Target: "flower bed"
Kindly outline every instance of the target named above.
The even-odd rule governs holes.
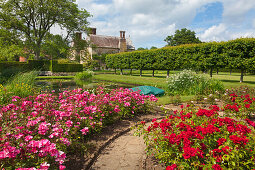
[[[158,100],[153,96],[148,96],[140,95],[139,92],[131,92],[126,89],[111,90],[108,94],[103,88],[99,88],[95,93],[92,93],[78,89],[71,91],[66,91],[57,95],[51,94],[42,94],[27,98],[21,98],[15,95],[12,100],[14,102],[0,108],[0,169],[24,169],[28,168],[35,169],[39,168],[42,169],[58,169],[65,169],[64,163],[66,156],[66,152],[68,147],[77,142],[83,142],[89,135],[98,131],[108,123],[121,117],[131,116],[140,112],[146,111],[150,103]]]
[[[244,119],[250,118],[254,117],[255,111],[255,94],[254,89],[250,89],[246,87],[241,87],[237,89],[226,90],[226,91],[224,98],[226,104],[225,105],[223,109],[227,116]]]
[[[234,119],[226,117],[219,117],[218,114],[219,108],[216,106],[211,106],[210,109],[197,109],[192,106],[186,105],[188,106],[184,108],[179,112],[175,112],[175,116],[171,115],[161,121],[153,120],[149,127],[145,127],[145,121],[138,125],[138,129],[137,133],[140,135],[143,134],[147,147],[148,152],[153,155],[162,162],[166,164],[168,170],[173,169],[204,169],[250,169],[255,168],[255,158],[254,160],[255,153],[254,128],[250,127],[243,121],[238,121]]]

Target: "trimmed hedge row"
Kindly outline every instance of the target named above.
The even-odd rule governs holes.
[[[6,62],[0,62],[0,71],[11,68],[19,68],[19,69],[24,71],[35,70],[47,71],[58,72],[82,72],[83,70],[83,65],[81,64],[58,64],[58,61],[44,60],[28,60],[28,62]]]
[[[8,69],[12,67],[19,68],[23,70],[23,69],[26,70],[28,69],[28,65],[29,64],[15,61],[12,62],[10,61],[6,62],[0,62],[0,71]]]
[[[152,70],[171,70],[192,69],[196,71],[203,70],[201,71],[210,70],[211,75],[214,68],[215,69],[221,68],[236,69],[240,69],[242,74],[245,71],[250,72],[254,72],[255,68],[255,38],[242,38],[238,39],[225,42],[213,42],[198,44],[191,44],[179,46],[171,47],[166,47],[159,49],[148,50],[129,52],[115,54],[111,54],[106,56],[106,64],[108,68],[119,69],[129,69]]]

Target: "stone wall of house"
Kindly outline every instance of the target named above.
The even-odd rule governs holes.
[[[92,54],[98,54],[96,55],[107,54],[118,53],[119,51],[119,49],[113,48],[103,48],[97,47],[99,48],[93,48],[93,50]]]

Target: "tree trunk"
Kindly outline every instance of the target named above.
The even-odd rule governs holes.
[[[35,58],[33,59],[38,60],[40,59],[40,49],[36,49],[35,54]]]
[[[132,69],[130,69],[130,75],[132,75]]]
[[[123,75],[123,69],[120,69],[121,73],[119,74]]]
[[[230,76],[232,73],[232,69],[230,69]]]
[[[242,83],[243,82],[244,72],[243,68],[242,70],[241,68],[241,72],[240,83]]]
[[[152,77],[154,77],[154,72],[155,70],[153,68],[152,73]]]
[[[35,60],[39,60],[40,58],[41,45],[41,41],[43,41],[39,38],[36,42],[35,53]]]
[[[213,69],[214,68],[211,68],[210,71],[210,76],[212,79]]]
[[[167,78],[169,78],[169,76],[170,70],[167,70]]]
[[[116,72],[116,68],[113,70],[115,70],[115,74],[118,74]]]
[[[217,76],[219,72],[219,71],[218,67],[217,70]]]
[[[140,76],[142,76],[142,69],[140,69]]]

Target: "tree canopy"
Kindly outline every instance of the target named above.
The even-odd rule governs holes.
[[[25,55],[24,51],[22,48],[22,42],[19,38],[18,34],[15,32],[11,32],[7,30],[3,29],[0,29],[0,61],[4,61],[8,60],[9,61],[17,59],[17,58],[14,57],[21,56]]]
[[[58,25],[63,29],[67,29],[67,35],[66,39],[74,33],[74,31],[86,31],[87,25],[88,25],[87,18],[91,15],[84,9],[79,9],[77,5],[74,0],[0,0],[0,23],[1,27],[7,30],[16,30],[20,33],[26,48],[31,50],[35,54],[35,59],[39,59],[41,52],[42,44],[45,39],[46,34],[48,33],[53,26]]]
[[[190,44],[201,43],[201,42],[197,36],[196,38],[196,33],[193,31],[189,30],[185,28],[184,28],[180,30],[176,30],[174,35],[168,36],[166,37],[164,41],[166,41],[168,46],[176,46],[184,44]]]
[[[60,35],[55,35],[48,33],[47,33],[45,37],[45,39],[43,43],[42,44],[42,50],[41,55],[49,58],[52,59],[62,58],[63,59],[67,58],[68,55],[70,50],[69,43],[69,42]]]

